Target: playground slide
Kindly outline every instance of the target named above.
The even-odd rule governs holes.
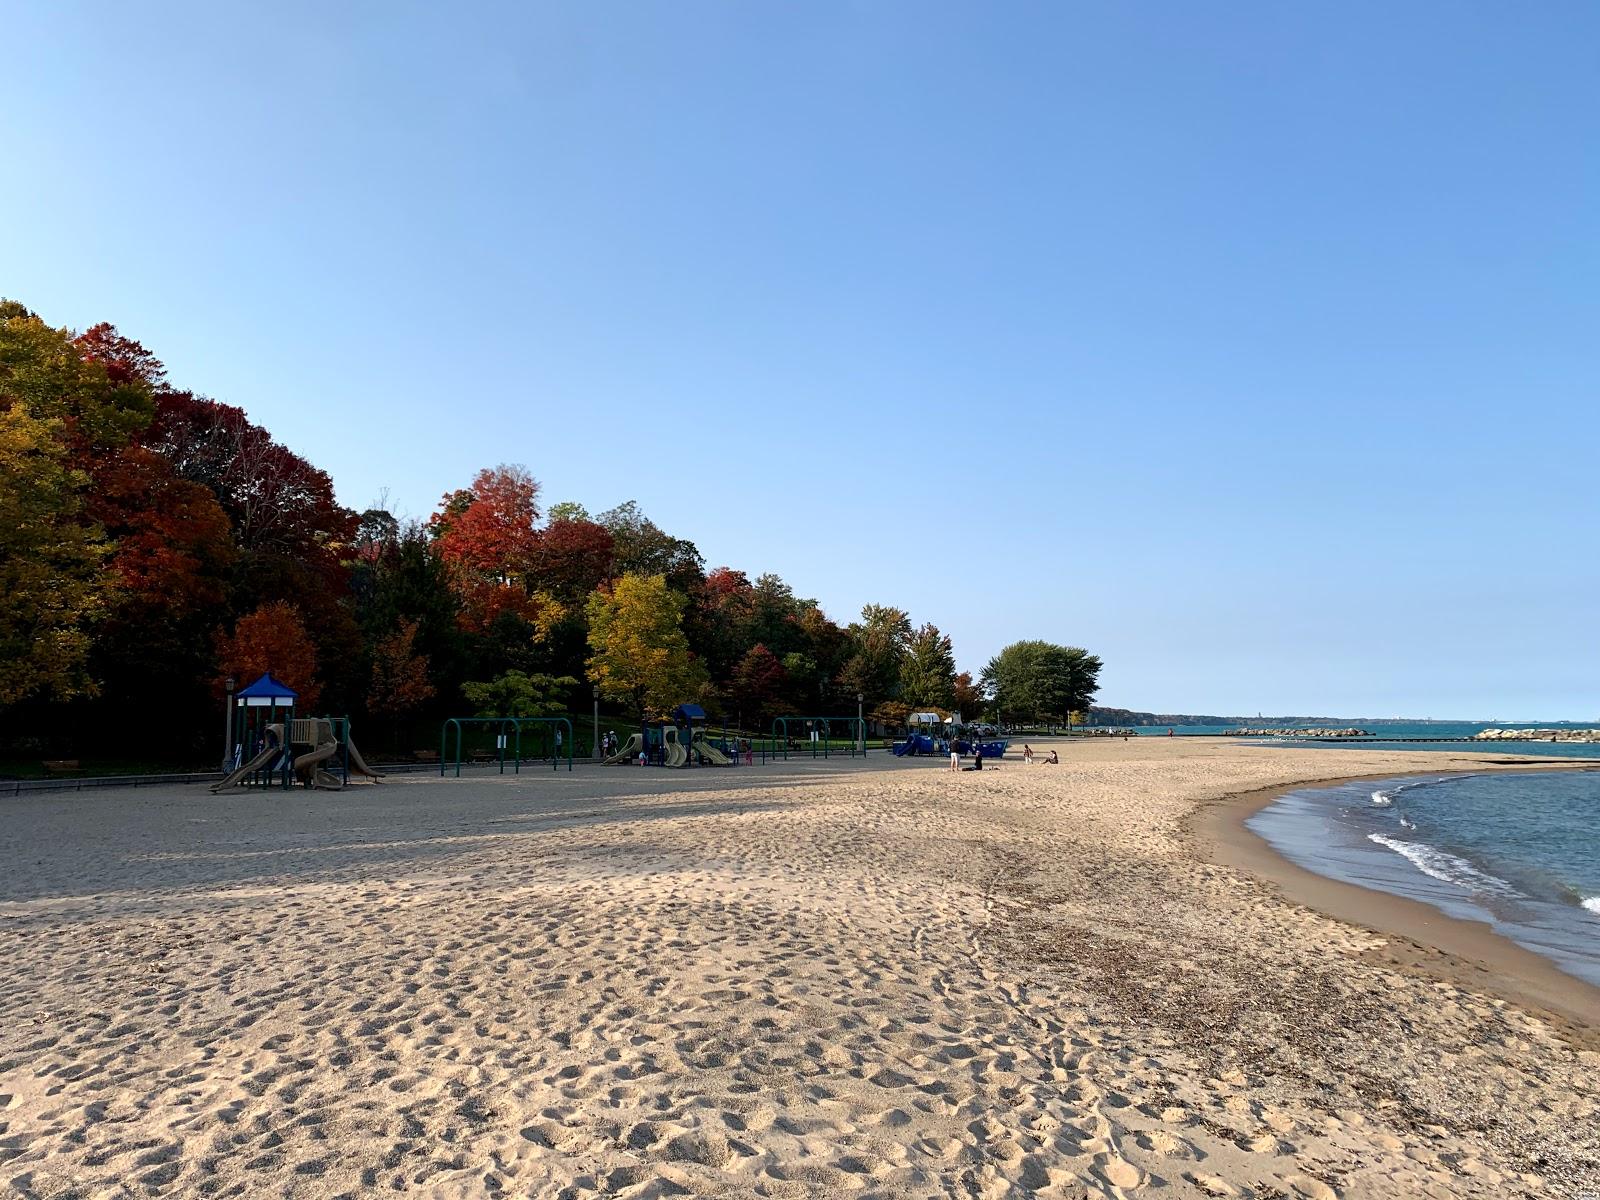
[[[383,775],[370,768],[361,755],[353,741],[347,737],[346,744],[347,748],[350,773],[362,775],[374,779],[382,779]]]
[[[280,747],[274,746],[265,749],[249,761],[210,788],[214,795],[233,786],[253,773],[274,763],[282,751]]]
[[[933,740],[925,735],[910,735],[904,742],[896,743],[893,748],[893,753],[898,757],[922,755],[930,755],[934,753]]]
[[[298,756],[294,761],[294,771],[297,778],[307,785],[328,789],[337,790],[343,786],[341,778],[321,768],[320,764],[332,757],[338,752],[339,747],[336,741],[330,740],[321,743],[309,752]]]
[[[675,740],[667,743],[666,751],[665,766],[670,767],[682,767],[687,765],[687,753],[683,745]]]
[[[642,734],[633,734],[623,747],[616,753],[603,759],[604,764],[615,764],[631,762],[636,759],[642,748]]]
[[[694,744],[696,749],[710,763],[720,766],[731,765],[731,761],[720,749],[703,739],[697,739]]]

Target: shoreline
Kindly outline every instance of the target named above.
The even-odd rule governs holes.
[[[1202,860],[1237,869],[1273,887],[1285,900],[1386,938],[1386,945],[1368,953],[1403,971],[1453,983],[1510,1002],[1552,1023],[1577,1044],[1590,1049],[1600,1048],[1600,990],[1484,923],[1450,916],[1426,902],[1320,875],[1285,858],[1245,823],[1251,816],[1293,792],[1360,782],[1376,782],[1400,777],[1390,772],[1315,779],[1241,792],[1199,805],[1186,824]],[[1518,770],[1596,770],[1592,767],[1555,763],[1503,764]],[[1479,774],[1471,771],[1439,771],[1441,777]]]

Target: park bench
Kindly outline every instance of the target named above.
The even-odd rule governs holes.
[[[79,760],[69,759],[67,760],[44,760],[42,765],[48,775],[60,775],[79,772],[81,768]]]
[[[434,763],[438,761],[439,757],[438,751],[434,750],[416,750],[414,753],[415,760],[420,763]]]

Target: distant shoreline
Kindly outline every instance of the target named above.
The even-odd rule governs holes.
[[[1287,899],[1387,938],[1387,945],[1373,953],[1386,956],[1403,969],[1446,980],[1511,1001],[1553,1021],[1588,1044],[1600,1046],[1600,989],[1560,969],[1555,963],[1483,924],[1450,916],[1427,903],[1320,875],[1288,860],[1245,824],[1249,817],[1288,794],[1308,788],[1398,778],[1394,772],[1308,780],[1235,794],[1199,807],[1187,823],[1204,858],[1245,872],[1275,886]],[[1595,770],[1592,764],[1552,761],[1505,766],[1525,770]],[[1466,771],[1445,771],[1440,777],[1472,774]]]

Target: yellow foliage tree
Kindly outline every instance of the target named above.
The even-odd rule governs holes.
[[[660,714],[698,694],[708,677],[704,668],[691,654],[681,623],[688,599],[667,586],[665,576],[626,573],[608,589],[591,594],[586,606],[591,654],[587,663],[587,675],[607,699],[628,703],[641,720],[653,713]]]
[[[68,331],[52,328],[17,303],[0,300],[0,707],[36,694],[64,700],[96,690],[85,668],[93,624],[105,615],[114,585],[104,533],[85,513],[84,490],[89,484],[86,458],[121,443],[148,415],[148,398],[137,387],[115,384],[100,365],[86,361]]]
[[[81,520],[83,474],[67,467],[57,419],[40,419],[19,403],[0,408],[0,597],[0,707],[38,693],[65,700],[95,690],[85,671],[92,623],[104,615],[112,585],[104,561],[109,549],[97,528]]]

